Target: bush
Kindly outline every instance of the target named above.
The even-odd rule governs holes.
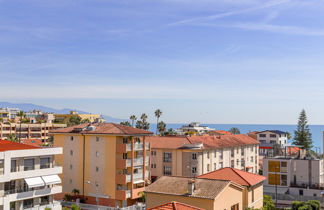
[[[294,201],[292,204],[292,210],[319,210],[321,209],[320,204],[320,202],[316,200],[310,200],[306,202],[298,201]]]
[[[68,201],[72,201],[72,196],[69,194],[65,194],[63,200]]]
[[[263,210],[275,210],[275,206],[273,202],[272,197],[267,195],[264,195],[263,198]]]
[[[321,208],[320,202],[317,200],[310,200],[305,203],[312,207],[312,210],[320,210]]]

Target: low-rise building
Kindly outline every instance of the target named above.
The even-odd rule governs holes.
[[[259,175],[240,170],[232,168],[223,168],[209,173],[198,176],[198,178],[212,179],[219,180],[228,180],[236,183],[244,187],[243,194],[243,209],[249,208],[252,209],[261,209],[263,206],[263,183],[266,178],[266,177]]]
[[[256,135],[257,139],[260,143],[259,152],[260,156],[269,156],[273,155],[274,146],[277,145],[281,147],[282,148],[288,144],[288,137],[287,132],[285,132],[277,130],[266,130],[264,131],[255,133],[254,135]]]
[[[275,198],[276,197],[275,193],[277,193],[281,200],[289,199],[288,196],[296,200],[300,200],[304,198],[309,199],[322,199],[322,193],[324,189],[324,182],[323,159],[318,159],[312,156],[313,155],[306,154],[304,150],[300,150],[299,155],[294,157],[290,156],[282,157],[279,156],[275,157],[268,157],[264,158],[263,163],[263,175],[268,178],[265,184],[264,191]]]
[[[20,110],[17,108],[0,108],[0,118],[2,118],[4,120],[12,120],[16,118],[17,114]]]
[[[62,122],[67,118],[69,118],[75,116],[80,118],[81,120],[81,122],[85,120],[87,120],[92,123],[95,122],[100,123],[98,122],[103,122],[105,121],[100,114],[81,114],[75,111],[70,111],[70,113],[68,114],[54,114],[56,123],[57,122]]]
[[[177,128],[177,133],[180,135],[193,134],[200,135],[208,133],[210,131],[214,130],[214,129],[207,127],[209,126],[205,126],[199,125],[201,124],[197,122],[193,122],[187,125],[184,125],[178,129]]]
[[[45,123],[21,123],[23,124],[17,123],[0,123],[0,139],[7,139],[12,135],[16,136],[17,138],[24,139],[39,139],[45,142],[49,137],[49,131],[54,130],[60,128],[65,128],[66,124]]]
[[[237,135],[204,136],[178,137],[180,136],[169,137],[171,136],[164,137],[152,136],[147,138],[151,145],[151,170],[152,180],[165,175],[174,176],[180,176],[193,177],[207,173],[225,167],[230,167],[239,169],[254,173],[259,173],[258,160],[258,141],[243,134]]]
[[[145,139],[147,135],[152,135],[152,132],[112,123],[94,123],[92,124],[87,123],[53,131],[54,141],[55,146],[63,147],[64,151],[63,155],[57,155],[56,160],[62,165],[64,169],[62,176],[64,193],[71,193],[74,189],[78,189],[81,196],[84,196],[86,203],[117,207],[123,207],[132,205],[141,197],[140,193],[144,191],[145,183],[148,183],[150,179],[150,170],[149,166],[150,160],[150,148],[149,144]]]
[[[222,210],[226,209],[237,210],[243,210],[243,187],[231,181],[210,179],[181,177],[163,176],[149,186],[145,189],[146,197],[146,202],[147,208],[151,208],[160,205],[173,201],[178,202],[208,210]]]
[[[62,153],[62,148],[42,148],[8,141],[2,140],[0,142],[0,210],[41,209],[50,208],[53,210],[60,210],[62,205],[54,200],[54,195],[62,192],[61,181],[58,175],[62,173],[62,167],[56,165],[54,156]]]

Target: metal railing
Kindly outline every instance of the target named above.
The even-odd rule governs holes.
[[[290,185],[292,187],[300,188],[309,189],[313,189],[324,190],[324,184],[322,183],[313,183],[309,185],[308,183],[304,182],[291,182]]]
[[[71,207],[74,203],[74,205],[78,205],[81,209],[86,210],[121,210],[145,210],[146,208],[145,204],[139,204],[131,206],[125,207],[113,207],[105,206],[95,205],[72,202],[68,202],[64,201],[61,203],[63,207]]]
[[[293,195],[291,194],[277,194],[277,198],[278,200],[293,201],[302,201],[317,200],[321,202],[322,204],[324,201],[324,197],[316,196]],[[274,199],[276,198],[276,194],[274,193],[264,192],[265,195],[269,195],[270,196]]]
[[[53,208],[61,205],[60,202],[52,202],[54,203],[50,203],[42,205],[42,204],[39,206],[30,206],[26,208],[23,209],[25,210],[43,210],[47,208],[51,208],[51,209]]]

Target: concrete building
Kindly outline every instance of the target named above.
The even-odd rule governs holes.
[[[10,135],[14,135],[18,138],[19,138],[21,134],[21,139],[39,139],[43,141],[46,141],[49,137],[49,131],[57,129],[66,127],[66,124],[41,123],[35,123],[37,124],[29,123],[22,123],[21,126],[21,130],[20,127],[20,123],[0,123],[0,139],[7,139]]]
[[[67,118],[69,118],[73,116],[77,116],[77,117],[81,118],[81,121],[85,120],[89,120],[91,123],[96,122],[103,122],[105,121],[100,114],[81,114],[75,111],[70,111],[70,113],[68,114],[54,114],[56,123],[57,122],[62,122]]]
[[[61,206],[59,202],[54,201],[54,194],[61,193],[63,188],[60,185],[61,181],[58,175],[62,173],[62,167],[56,166],[55,162],[54,155],[62,154],[62,148],[42,148],[1,140],[0,143],[0,210],[41,209],[50,208],[53,210],[60,210]]]
[[[176,130],[179,135],[184,135],[188,133],[200,135],[204,134],[210,131],[211,131],[215,130],[206,126],[201,126],[200,123],[196,122],[192,122],[191,124],[185,125],[180,128]]]
[[[324,182],[323,159],[318,159],[306,154],[302,149],[297,157],[270,157],[264,158],[263,163],[263,175],[268,178],[265,184],[265,192],[275,197],[275,193],[279,194],[280,200],[290,199],[286,198],[282,198],[289,196],[296,200],[313,199],[322,200],[322,193],[324,189]]]
[[[64,147],[64,153],[56,157],[57,161],[63,166],[64,170],[62,176],[64,193],[71,193],[73,189],[78,189],[85,198],[87,203],[117,207],[128,206],[134,204],[140,196],[140,192],[144,192],[145,183],[149,181],[150,177],[149,169],[150,157],[150,149],[149,144],[145,141],[145,136],[153,134],[151,132],[117,124],[109,123],[94,123],[90,125],[88,123],[52,131],[54,138],[54,146]]]
[[[259,170],[258,165],[258,141],[243,134],[237,135],[204,136],[181,137],[177,136],[173,137],[162,137],[152,136],[147,138],[151,145],[151,174],[153,180],[159,177],[167,175],[172,176],[180,176],[193,177],[207,173],[225,167],[230,167],[239,169],[254,173],[258,173]]]
[[[148,209],[163,204],[174,201],[208,210],[222,210],[226,209],[230,210],[243,210],[243,194],[244,188],[241,186],[233,182],[224,180],[207,179],[199,178],[191,179],[193,178],[181,177],[163,176],[147,187],[145,191],[146,195],[146,204]]]
[[[255,133],[256,136],[258,141],[260,142],[259,151],[260,156],[272,156],[273,154],[274,145],[276,144],[283,148],[285,146],[288,144],[288,137],[287,132],[285,132],[277,130],[268,130],[264,131]]]
[[[20,110],[17,108],[0,108],[0,118],[2,118],[4,120],[11,120],[16,118],[17,114]]]
[[[248,208],[253,209],[261,209],[263,206],[263,183],[266,178],[266,177],[259,175],[240,170],[232,168],[223,168],[209,173],[198,176],[198,178],[212,179],[217,180],[226,180],[234,182],[240,185],[244,188],[243,193],[243,200],[242,204],[244,209]]]

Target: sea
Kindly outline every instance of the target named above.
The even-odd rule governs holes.
[[[277,125],[271,124],[201,124],[201,125],[210,127],[211,128],[218,130],[225,130],[227,131],[234,127],[238,128],[242,134],[245,134],[252,131],[276,130],[280,130],[285,132],[289,132],[291,135],[293,139],[294,135],[294,131],[297,129],[297,125],[281,125],[275,124]],[[313,149],[318,151],[322,151],[323,145],[323,137],[324,125],[309,125],[310,130],[312,134],[313,145]],[[171,128],[175,129],[180,128],[180,127],[185,124],[167,124],[167,129]],[[151,124],[151,131],[155,133],[156,124]],[[293,140],[290,140],[290,144],[291,142]]]

